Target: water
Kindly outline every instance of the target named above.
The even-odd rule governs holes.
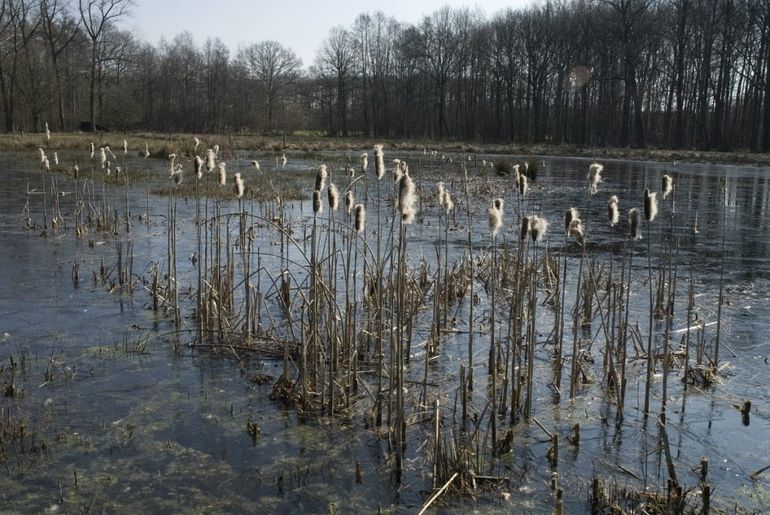
[[[22,215],[27,187],[40,187],[40,173],[32,156],[6,153],[0,159],[4,175],[0,195],[0,381],[14,385],[15,396],[0,397],[3,422],[24,423],[25,439],[6,439],[0,463],[0,508],[11,511],[104,510],[125,512],[187,510],[281,512],[373,511],[379,508],[413,512],[430,496],[430,460],[420,445],[430,437],[432,423],[408,427],[407,474],[402,487],[393,482],[387,442],[365,426],[363,413],[336,420],[298,416],[294,408],[270,400],[271,383],[259,385],[254,376],[266,375],[275,380],[281,373],[281,361],[247,355],[240,359],[192,351],[190,334],[176,334],[169,318],[152,312],[150,296],[136,283],[134,295],[109,290],[109,284],[91,280],[102,264],[115,267],[117,238],[134,242],[134,275],[147,277],[149,261],[164,262],[166,198],[151,197],[151,226],[133,220],[131,235],[90,234],[79,242],[71,230],[42,237],[25,227]],[[599,195],[587,201],[585,191],[586,160],[548,158],[524,204],[519,205],[509,180],[486,175],[472,183],[474,245],[479,253],[488,248],[486,209],[493,196],[506,198],[506,222],[499,241],[504,245],[516,245],[515,212],[538,213],[552,221],[547,245],[561,249],[563,210],[574,204],[588,222],[588,251],[605,258],[612,249],[619,260],[626,221],[612,235],[604,222],[608,194],[619,194],[622,211],[641,205],[644,186],[658,189],[662,173],[675,175],[676,218],[669,222],[670,204],[662,204],[660,220],[651,227],[651,240],[657,244],[662,230],[680,234],[680,306],[691,261],[700,316],[708,322],[715,321],[723,235],[725,239],[725,297],[721,360],[730,362],[723,384],[682,394],[680,368],[671,372],[667,434],[680,483],[697,486],[696,465],[707,455],[717,506],[770,510],[770,486],[767,472],[753,481],[747,476],[770,463],[770,418],[767,413],[770,344],[766,337],[770,291],[768,212],[770,175],[756,168],[607,161]],[[655,416],[645,422],[640,412],[644,386],[644,362],[631,361],[625,420],[616,427],[614,414],[599,385],[587,385],[576,401],[552,405],[547,373],[537,373],[535,417],[565,439],[575,421],[582,425],[580,449],[562,444],[558,469],[568,511],[584,511],[593,473],[639,488],[663,485],[667,476]],[[482,487],[474,499],[457,497],[441,506],[453,510],[553,510],[545,433],[534,424],[522,422],[515,427],[514,451],[496,461],[488,473],[510,481]],[[444,179],[458,204],[457,225],[448,233],[453,257],[462,253],[466,236],[458,162],[442,168],[418,155],[407,155],[422,195],[422,212],[409,231],[409,250],[415,264],[422,255],[432,267],[437,226],[434,182]],[[429,377],[444,406],[444,425],[450,426],[459,365],[467,360],[466,334],[447,334]],[[195,285],[194,199],[178,200],[180,291]],[[635,277],[640,282],[631,318],[643,319],[646,308],[646,231],[644,240],[633,244]],[[297,239],[302,232],[310,204],[296,201],[287,208]],[[133,215],[145,209],[145,190],[142,184],[128,193]],[[554,318],[542,306],[537,325],[545,342]],[[277,253],[275,233],[258,236],[263,254]],[[483,382],[486,352],[481,341],[477,350],[476,384]],[[407,377],[419,381],[423,365],[418,348]],[[753,402],[749,425],[745,425],[737,408],[747,398]],[[652,410],[660,406],[661,370],[656,370]],[[479,322],[489,305],[482,288],[477,285]],[[40,196],[31,195],[31,216],[41,218]],[[61,197],[64,218],[71,216],[72,196]],[[549,366],[544,344],[536,370],[547,371]],[[580,250],[571,243],[569,267],[576,268]],[[700,232],[694,240],[688,233],[697,210]],[[249,422],[257,422],[261,432],[254,441],[246,428]],[[72,265],[79,264],[80,285],[73,287]],[[72,181],[57,177],[61,191],[72,190]],[[364,472],[362,484],[355,484],[356,461]],[[414,341],[424,340],[426,327],[417,327]],[[129,159],[128,166],[140,170],[145,163]],[[289,163],[311,170],[314,161]],[[373,229],[375,217],[370,204],[368,222]],[[598,354],[593,370],[602,373]],[[182,307],[189,316],[190,299]],[[308,171],[307,190],[314,180]],[[76,157],[63,152],[62,161]],[[429,314],[419,317],[428,326]],[[328,159],[343,161],[338,153]]]

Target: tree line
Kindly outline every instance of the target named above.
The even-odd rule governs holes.
[[[575,145],[770,150],[770,3],[766,0],[554,0],[491,15],[472,8],[442,8],[413,23],[403,22],[379,12],[360,14],[351,26],[331,29],[307,69],[291,49],[273,41],[257,42],[233,52],[215,37],[198,46],[188,31],[153,46],[121,28],[132,7],[130,0],[0,0],[0,93],[5,131],[41,130],[44,121],[57,130],[87,129],[268,133],[303,130],[344,137],[356,135],[378,138],[417,138],[514,143],[567,143]]]

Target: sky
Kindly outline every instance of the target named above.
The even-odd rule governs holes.
[[[130,18],[124,21],[123,26],[130,29],[143,40],[156,46],[163,36],[169,41],[185,30],[189,31],[199,46],[209,38],[220,38],[234,56],[238,49],[263,40],[274,40],[292,49],[307,67],[313,63],[316,52],[332,27],[340,25],[349,29],[358,14],[380,10],[402,22],[418,23],[424,14],[429,14],[446,5],[455,8],[464,6],[481,9],[488,17],[508,7],[516,9],[532,4],[534,0],[389,0],[378,2],[371,0],[206,0],[136,0]]]

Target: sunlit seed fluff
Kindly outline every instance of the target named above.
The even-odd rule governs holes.
[[[638,208],[632,208],[629,213],[630,237],[634,240],[642,239],[641,238],[640,217]]]
[[[449,191],[445,191],[445,202],[444,206],[447,213],[447,214],[453,210],[455,205],[453,200]]]
[[[208,172],[209,172],[213,171],[216,166],[215,159],[215,152],[211,149],[207,149],[206,158],[206,167]]]
[[[168,155],[169,169],[169,176],[173,176],[175,172],[175,164],[176,154],[172,153]]]
[[[59,164],[58,154],[59,153],[55,152],[53,153],[54,163],[54,164],[58,166]]]
[[[662,178],[662,195],[663,199],[666,199],[673,189],[673,181],[672,177],[666,174]]]
[[[254,166],[255,171],[259,172],[260,170],[260,165],[258,161],[257,160],[253,160],[252,162],[253,168]]]
[[[520,241],[526,241],[529,236],[530,232],[530,216],[522,217],[520,232]]]
[[[281,158],[281,167],[284,169],[287,163],[287,158],[285,154],[283,154]]]
[[[488,219],[489,229],[493,237],[495,237],[502,225],[503,211],[503,199],[499,198],[493,200],[492,204],[488,210]]]
[[[354,200],[353,191],[348,189],[345,193],[345,205],[346,211],[349,215],[351,214],[354,207]]]
[[[368,167],[368,153],[363,152],[360,157],[361,169],[363,173],[365,173]]]
[[[49,129],[48,123],[46,121],[45,124],[45,131],[47,140],[50,140],[51,138],[51,132]]]
[[[184,179],[184,175],[181,169],[179,169],[174,173],[173,178],[174,182],[177,187],[181,185]]]
[[[579,211],[573,207],[568,209],[565,213],[565,233],[568,234],[570,233],[571,222],[576,219],[579,219]]]
[[[330,209],[333,211],[337,210],[339,205],[339,193],[337,187],[331,182],[327,190],[327,195]]]
[[[127,155],[128,153],[128,149],[127,140],[124,139],[123,142],[123,151],[124,155]]]
[[[74,174],[75,179],[77,180],[79,177],[79,167],[76,163],[73,168]]]
[[[144,157],[147,158],[151,155],[150,154],[148,144],[149,143],[145,143],[145,146]]]
[[[197,151],[198,146],[200,145],[200,141],[198,137],[194,137],[194,151]]]
[[[321,190],[314,190],[313,195],[313,209],[314,213],[319,214],[323,212],[323,208],[321,200]]]
[[[42,164],[45,161],[46,157],[46,156],[45,152],[43,148],[39,147],[38,150],[39,159]]]
[[[649,222],[654,221],[658,210],[656,192],[650,192],[649,189],[645,189],[644,196],[644,212],[645,220]]]
[[[519,190],[520,195],[524,195],[527,193],[529,185],[528,184],[528,180],[526,175],[522,173],[520,173],[518,178],[518,182]]]
[[[194,166],[194,171],[196,175],[197,179],[201,179],[203,174],[202,171],[203,164],[203,160],[199,157],[201,156],[196,155],[194,158],[193,162]]]
[[[93,159],[95,154],[95,147],[93,142],[90,142],[90,158]]]
[[[115,154],[114,154],[109,146],[105,146],[105,151],[110,155],[111,159],[115,160],[116,158]]]
[[[364,204],[357,204],[355,207],[355,223],[354,227],[356,232],[359,233],[363,232],[365,228],[366,212]]]
[[[237,198],[242,198],[244,194],[245,188],[244,182],[242,178],[240,173],[236,173],[234,176],[234,192]]]
[[[215,156],[218,156],[220,150],[220,146],[217,144],[216,143],[213,147],[213,152]]]
[[[43,161],[43,166],[46,170],[50,170],[50,163],[48,158],[46,156]]]
[[[614,195],[609,198],[608,204],[608,221],[613,228],[619,221],[620,214],[619,209],[619,201],[618,196]]]
[[[568,232],[568,236],[575,237],[578,242],[582,245],[584,244],[584,232],[582,222],[579,218],[574,218],[570,223]]]
[[[383,147],[380,143],[379,145],[374,145],[375,165],[375,170],[377,178],[381,180],[384,175],[385,171]]]
[[[597,194],[598,189],[598,185],[602,180],[601,174],[603,171],[603,165],[596,163],[592,163],[589,167],[589,171],[587,177],[589,185],[589,190],[591,195]]]
[[[403,175],[399,183],[398,210],[402,217],[402,222],[408,224],[413,222],[416,213],[415,200],[416,202],[415,187],[414,182],[409,175]]]
[[[321,164],[318,169],[316,175],[315,187],[313,188],[317,191],[322,191],[325,187],[325,182],[328,175],[327,171],[327,167],[325,164]]]
[[[225,186],[226,184],[227,178],[226,169],[226,165],[223,161],[217,166],[218,170],[218,182],[220,186]]]
[[[541,217],[536,216],[532,216],[530,223],[530,232],[531,240],[538,242],[542,240],[545,236],[548,228],[548,223],[546,219]]]
[[[105,165],[104,166],[106,170],[106,175],[110,175],[111,174],[111,170],[110,168],[111,164],[110,161],[105,161]]]
[[[102,169],[103,168],[104,168],[107,161],[107,157],[106,152],[104,147],[100,147],[100,152],[99,157]]]
[[[398,158],[394,160],[394,165],[393,174],[394,182],[399,182],[403,175],[403,169],[401,166],[401,162]]]

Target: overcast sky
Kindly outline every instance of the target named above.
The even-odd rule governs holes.
[[[208,38],[219,37],[233,54],[241,47],[263,40],[275,40],[293,49],[306,67],[312,64],[316,51],[332,27],[339,25],[349,28],[356,17],[362,13],[380,10],[402,22],[418,23],[423,14],[428,14],[446,5],[453,7],[478,7],[489,16],[508,7],[517,8],[530,5],[533,0],[469,0],[465,1],[427,0],[389,0],[378,2],[371,0],[197,0],[135,0],[132,16],[124,25],[133,29],[142,39],[155,45],[164,37],[168,40],[186,30],[193,34],[196,43],[200,45]]]

